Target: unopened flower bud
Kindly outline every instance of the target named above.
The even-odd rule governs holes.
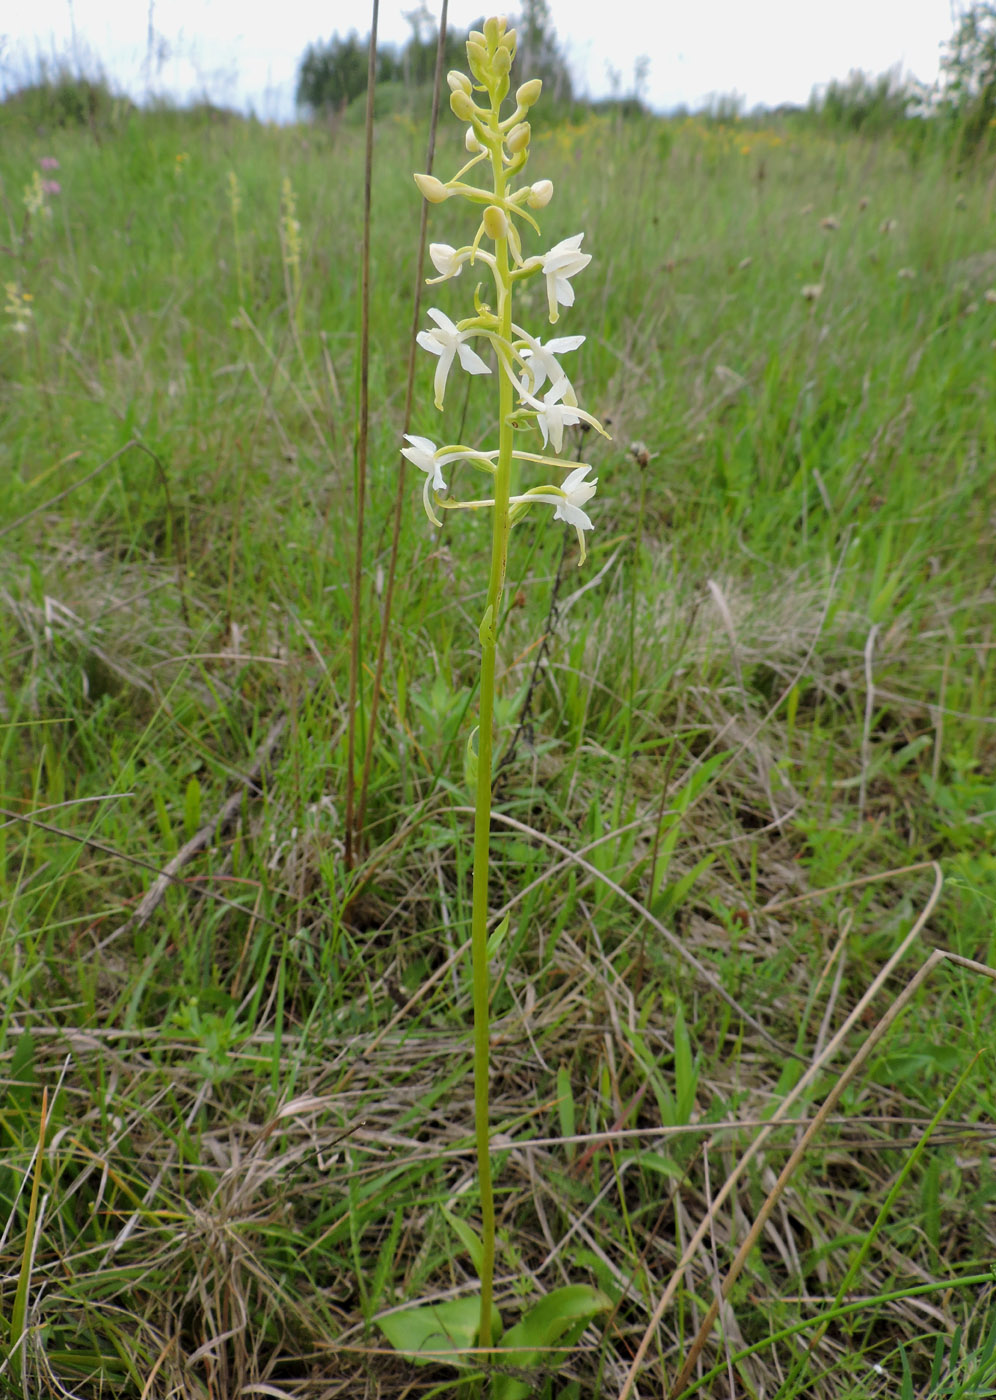
[[[468,153],[473,154],[478,153],[483,149],[474,131],[473,127],[468,127],[465,134],[465,147]]]
[[[505,139],[505,143],[510,154],[515,155],[526,149],[529,143],[531,132],[530,124],[526,122],[519,122],[509,131]]]
[[[450,88],[451,92],[461,91],[470,96],[472,92],[472,86],[469,80],[463,73],[458,70],[451,70],[447,75],[447,82]]]
[[[472,30],[468,32],[467,41],[475,43],[486,48],[486,40],[483,32],[476,30]]]
[[[514,55],[517,44],[517,33],[515,29],[511,29],[504,34],[500,42],[502,46],[508,49],[510,53]]]
[[[500,75],[504,75],[509,72],[511,65],[511,55],[509,50],[504,47],[500,46],[495,49],[492,61],[493,70]]]
[[[461,89],[451,91],[450,104],[451,110],[458,119],[466,122],[471,121],[477,112],[477,108],[470,95]]]
[[[484,45],[472,39],[467,40],[466,47],[468,62],[474,75],[483,81],[483,77],[487,70],[488,56]]]
[[[538,100],[542,90],[542,80],[538,78],[533,78],[520,86],[517,90],[515,95],[517,104],[521,107],[528,109]]]
[[[427,174],[415,174],[413,178],[419,190],[425,199],[432,203],[441,203],[451,197],[452,192],[439,180],[435,177]]]
[[[492,205],[485,209],[482,220],[486,235],[496,241],[507,236],[508,232],[508,221],[505,213],[500,207]]]
[[[489,17],[484,24],[484,34],[485,40],[489,48],[495,46],[501,36],[502,30],[499,29],[499,22],[497,17]]]
[[[527,203],[534,209],[544,208],[551,200],[553,193],[553,182],[547,178],[533,184],[527,197]]]

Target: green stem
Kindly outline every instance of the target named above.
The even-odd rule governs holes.
[[[489,1146],[489,992],[487,940],[494,711],[497,635],[508,550],[510,478],[514,435],[510,421],[513,408],[512,384],[507,375],[499,374],[499,454],[495,472],[491,566],[485,611],[480,630],[482,649],[474,841],[472,933],[475,1134],[482,1219],[481,1306],[478,1346],[490,1348],[495,1244],[495,1212]],[[495,247],[497,276],[499,335],[510,340],[512,301],[507,239],[498,239]],[[497,203],[504,197],[505,180],[499,144],[491,157]],[[497,130],[499,104],[492,97],[492,120]]]

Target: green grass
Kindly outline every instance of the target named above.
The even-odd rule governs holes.
[[[405,1301],[470,1293],[475,1275],[443,1212],[475,1223],[469,1033],[470,800],[463,757],[472,722],[487,523],[470,516],[430,528],[411,480],[373,763],[364,860],[350,873],[343,856],[363,137],[353,126],[294,128],[120,107],[81,129],[4,128],[2,278],[33,297],[27,333],[0,328],[0,1241],[0,1394],[235,1395],[254,1385],[293,1395],[436,1393],[453,1375],[387,1355],[373,1319]],[[576,439],[600,480],[586,570],[539,519],[514,531],[501,655],[499,753],[527,721],[496,792],[494,916],[511,913],[493,993],[494,1110],[503,1316],[567,1281],[597,1284],[615,1311],[536,1395],[615,1397],[653,1321],[637,1385],[645,1396],[673,1386],[716,1290],[802,1129],[933,947],[996,965],[993,373],[996,267],[991,188],[932,153],[795,131],[617,122],[545,129],[538,108],[531,170],[557,188],[543,228],[550,243],[582,229],[594,259],[561,326],[589,337],[571,366],[583,403],[607,422],[614,440]],[[993,983],[942,962],[844,1089],[763,1229],[685,1393],[702,1396],[979,1396],[994,1393]],[[419,208],[410,171],[423,168],[426,131],[400,115],[378,124],[373,195],[371,425],[359,753],[363,754],[397,477]],[[937,877],[945,883],[921,936],[737,1181],[662,1313],[654,1311],[712,1200],[924,911]],[[455,377],[441,424],[423,358],[412,432],[488,444],[494,411],[485,386]],[[244,794],[144,924],[132,917],[159,869],[242,788]],[[283,178],[292,180],[303,239],[301,305],[292,316],[279,232]],[[50,214],[26,222],[21,193],[43,155],[61,162]],[[448,205],[430,212],[430,237],[459,241]],[[240,303],[228,171],[239,179]],[[423,302],[465,314],[463,282]],[[255,755],[281,719],[270,763],[246,786]],[[907,1173],[910,1156],[963,1074],[965,1081]],[[455,156],[448,122],[436,169]]]

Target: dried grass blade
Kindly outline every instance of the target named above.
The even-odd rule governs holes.
[[[32,1188],[25,1230],[25,1236],[20,1269],[11,1315],[8,1339],[10,1356],[24,1340],[32,1260],[34,1253],[35,1223],[37,1216],[47,1123],[48,1091],[46,1086],[43,1092],[37,1143],[34,1155]],[[22,1352],[22,1367],[27,1353]]]

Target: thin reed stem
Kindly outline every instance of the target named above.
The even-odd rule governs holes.
[[[365,144],[363,228],[361,272],[360,399],[355,468],[356,513],[352,589],[352,618],[347,733],[347,751],[345,839],[345,868],[351,868],[354,856],[354,831],[356,720],[362,621],[362,567],[369,411],[369,332],[371,207],[373,144],[373,118],[379,0],[373,0],[368,56]]]

